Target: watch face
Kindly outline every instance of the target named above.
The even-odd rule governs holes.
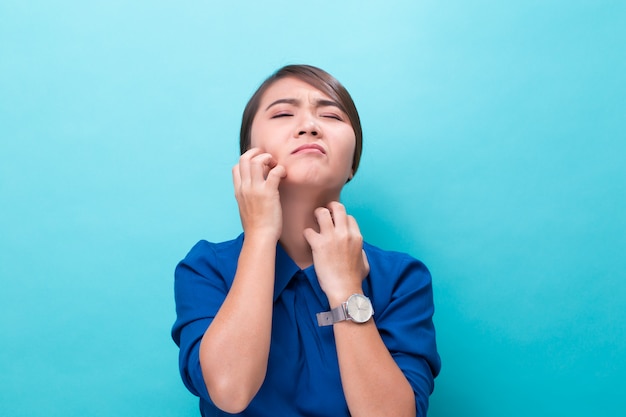
[[[357,294],[353,294],[347,301],[347,311],[351,319],[355,322],[359,323],[363,323],[367,321],[372,317],[373,313],[373,309],[371,303],[369,299],[363,295]]]

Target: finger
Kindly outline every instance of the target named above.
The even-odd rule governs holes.
[[[361,235],[360,229],[356,220],[353,216],[349,215],[346,216],[347,220],[348,229],[352,234],[357,235]]]
[[[278,161],[272,156],[267,165],[265,166],[264,171],[264,179],[267,179],[267,175],[268,176],[270,171],[278,165]]]
[[[241,177],[239,164],[236,164],[232,169],[232,173],[233,183],[235,190],[238,190],[241,186]]]
[[[250,158],[259,151],[257,150],[259,149],[253,148],[241,155],[239,160],[238,167],[239,171],[240,183],[248,182],[250,178]]]
[[[251,173],[250,169],[251,161],[254,158],[262,152],[260,148],[252,148],[241,155],[239,162],[239,167],[241,182],[244,183],[250,182],[251,178]]]
[[[281,165],[277,165],[271,169],[268,174],[266,180],[268,186],[277,189],[279,185],[281,180],[286,177],[287,174],[285,168]]]
[[[270,169],[276,165],[276,162],[270,153],[262,153],[252,158],[250,162],[250,173],[252,181],[256,183],[265,181],[266,176]]]
[[[263,153],[262,149],[258,147],[254,147],[249,149],[240,156],[245,158],[250,159],[257,155],[261,153]]]
[[[309,246],[313,247],[316,239],[319,235],[314,229],[310,228],[306,228],[303,232],[303,235]]]
[[[344,205],[335,201],[328,204],[328,208],[330,212],[335,228],[342,230],[348,229],[347,215]]]
[[[316,219],[320,227],[320,233],[323,233],[324,231],[331,230],[334,226],[333,220],[329,209],[325,207],[319,207],[314,212]]]

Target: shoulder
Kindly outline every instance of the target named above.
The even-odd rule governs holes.
[[[176,270],[183,269],[191,269],[201,274],[210,270],[221,269],[225,268],[229,270],[232,264],[236,264],[242,246],[243,238],[243,234],[231,240],[220,242],[210,242],[206,240],[201,240],[196,243],[178,265]]]
[[[424,274],[430,278],[430,272],[424,263],[411,255],[406,253],[395,251],[385,250],[365,242],[363,246],[372,270],[376,272],[395,275],[403,271],[410,270]]]
[[[241,250],[243,239],[243,233],[237,237],[231,240],[220,242],[210,242],[206,240],[200,240],[193,246],[185,258],[186,259],[196,259],[211,255],[222,255],[232,253],[237,253]]]

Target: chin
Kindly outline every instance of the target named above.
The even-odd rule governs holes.
[[[332,173],[327,167],[322,167],[312,164],[308,166],[292,166],[287,169],[287,175],[280,184],[292,186],[309,187],[332,190],[341,190],[346,181],[344,181],[343,177],[338,177],[336,173]]]

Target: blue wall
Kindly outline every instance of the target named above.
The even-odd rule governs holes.
[[[239,234],[240,226],[231,186],[230,168],[237,160],[237,135],[242,106],[258,84],[274,69],[288,63],[312,63],[334,73],[350,90],[362,114],[366,142],[361,170],[345,190],[344,200],[372,244],[409,252],[425,261],[434,275],[438,339],[444,367],[432,399],[430,417],[621,416],[626,408],[623,379],[626,374],[626,134],[626,4],[622,1],[318,1],[210,2],[202,1],[3,1],[0,5],[0,413],[4,416],[194,416],[198,407],[177,376],[177,351],[168,334],[174,317],[172,294],[173,266],[198,239],[223,240]]]

